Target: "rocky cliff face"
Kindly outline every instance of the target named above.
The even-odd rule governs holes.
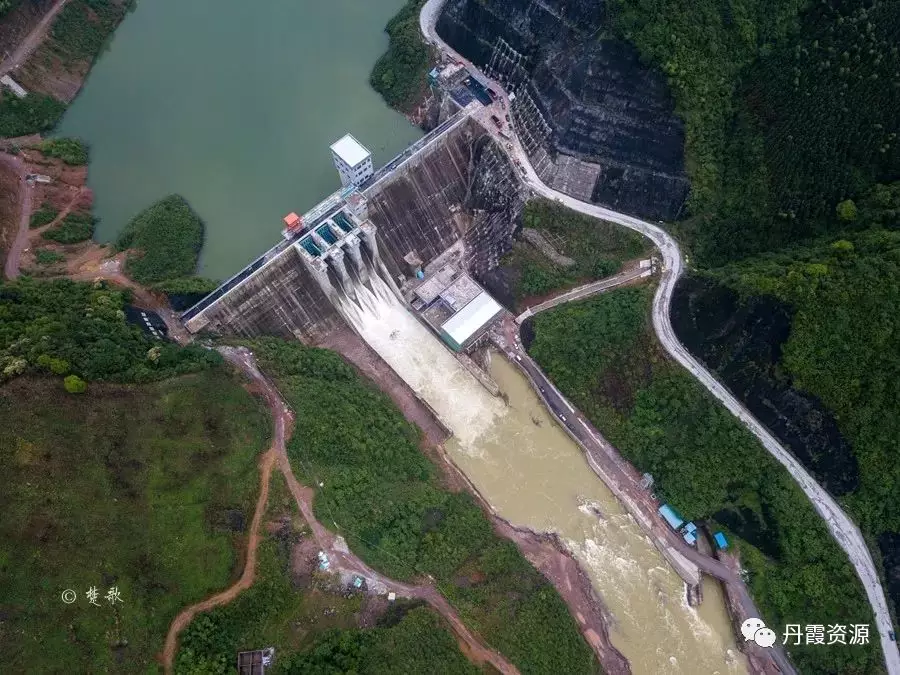
[[[832,414],[814,396],[795,389],[783,370],[781,360],[782,348],[790,333],[792,314],[789,308],[772,297],[762,296],[742,300],[729,288],[698,277],[688,276],[678,282],[672,304],[673,326],[680,340],[696,355],[718,374],[732,391],[768,429],[777,436],[832,495],[843,496],[857,489],[859,481],[857,461],[848,442],[843,437]]]
[[[449,0],[436,28],[446,42],[515,92],[521,102],[516,125],[529,127],[523,135],[533,135],[549,154],[554,167],[541,171],[548,183],[580,197],[644,217],[675,219],[689,190],[683,167],[684,132],[662,74],[643,67],[633,46],[605,34],[605,3],[594,0]],[[561,174],[571,170],[580,172],[578,181]],[[566,189],[570,183],[584,182],[586,175],[591,184]],[[581,162],[559,161],[560,155],[575,158]],[[596,166],[591,172],[584,169],[584,161]]]

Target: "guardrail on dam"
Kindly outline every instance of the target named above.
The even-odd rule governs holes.
[[[180,316],[190,332],[203,330],[246,337],[267,334],[316,342],[344,323],[322,283],[321,275],[310,266],[317,249],[334,245],[324,241],[319,231],[326,224],[324,233],[349,234],[339,219],[349,222],[354,231],[372,224],[370,250],[377,250],[392,278],[413,272],[403,258],[412,252],[426,264],[463,239],[466,265],[475,275],[492,268],[511,245],[512,232],[523,203],[520,183],[508,159],[481,125],[462,110],[394,158],[363,185],[362,192],[351,188],[335,192],[304,216],[302,231],[278,243]]]

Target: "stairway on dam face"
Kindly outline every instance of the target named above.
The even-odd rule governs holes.
[[[379,258],[391,280],[410,272],[403,258],[413,251],[425,265],[458,242],[463,241],[465,268],[479,276],[498,264],[499,257],[511,247],[513,230],[524,203],[522,186],[508,158],[479,123],[469,118],[451,129],[365,192],[365,200],[353,207],[337,200],[333,210],[343,209],[357,224],[371,222],[372,234],[358,233],[370,255]],[[296,244],[287,245],[218,300],[189,317],[188,330],[247,337],[269,334],[318,344],[333,330],[346,325],[330,294],[333,277],[347,267],[347,258],[357,256],[334,212],[321,214],[334,223],[324,233],[340,244],[329,242],[318,223]],[[341,252],[328,253],[336,244]]]

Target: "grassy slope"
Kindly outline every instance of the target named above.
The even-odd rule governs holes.
[[[376,665],[383,665],[383,672],[426,673],[436,672],[463,673],[475,672],[465,659],[439,617],[426,608],[413,609],[414,605],[398,602],[381,618],[375,630],[361,630],[357,628],[364,602],[361,593],[345,594],[328,575],[315,574],[297,584],[290,571],[293,545],[309,535],[308,528],[295,529],[295,516],[288,526],[268,535],[260,545],[256,582],[232,603],[198,616],[182,633],[175,667],[176,673],[227,672],[237,652],[267,646],[275,646],[278,672],[345,672],[353,667],[367,666],[360,672],[376,672]],[[269,519],[276,520],[296,513],[296,507],[279,471],[272,474],[269,499]],[[400,622],[399,630],[390,628]],[[414,614],[405,617],[411,608]]]
[[[550,200],[535,199],[527,202],[523,214],[523,227],[534,229],[547,236],[560,253],[575,260],[575,265],[565,268],[557,266],[528,242],[515,242],[513,250],[502,260],[501,270],[509,280],[516,303],[529,296],[539,296],[553,291],[566,289],[591,280],[614,274],[620,270],[623,262],[645,253],[648,247],[645,239],[627,229],[587,217]]]
[[[310,485],[324,484],[315,501],[316,515],[328,526],[336,522],[352,549],[368,563],[395,578],[408,579],[429,573],[472,628],[526,673],[596,673],[598,665],[559,595],[544,577],[531,567],[511,542],[496,537],[483,513],[467,494],[449,494],[438,485],[434,468],[418,449],[417,433],[385,396],[364,381],[334,353],[272,339],[254,342],[254,350],[266,371],[274,375],[296,414],[295,433],[287,449],[294,469]]]
[[[67,396],[57,382],[44,379],[18,379],[0,388],[0,428],[14,431],[0,435],[0,454],[6,478],[0,485],[0,558],[0,606],[4,615],[0,653],[8,671],[52,672],[64,665],[71,671],[94,672],[109,669],[139,672],[149,667],[162,644],[169,623],[179,609],[225,586],[235,575],[242,537],[227,530],[227,512],[234,509],[249,523],[258,485],[257,456],[264,447],[268,419],[255,401],[225,371],[217,370],[142,387],[93,385],[86,395]],[[120,589],[123,602],[113,610],[101,597],[114,584]],[[89,605],[84,594],[91,585],[101,590],[100,608]],[[60,594],[69,587],[79,594],[75,604],[63,605]]]
[[[528,349],[555,382],[581,408],[638,469],[655,475],[658,493],[691,519],[711,520],[742,512],[744,526],[728,530],[737,540],[744,566],[750,570],[750,588],[769,626],[782,626],[786,623],[872,623],[872,616],[855,573],[805,496],[775,460],[687,373],[664,357],[653,336],[649,318],[652,288],[624,289],[536,316],[534,322],[535,337]],[[878,673],[882,667],[878,645],[866,647],[799,647],[790,651],[799,669],[805,673]]]

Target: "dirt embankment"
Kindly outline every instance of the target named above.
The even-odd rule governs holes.
[[[87,249],[100,248],[91,241],[66,245],[51,241],[43,236],[48,230],[58,227],[69,214],[74,213],[87,217],[91,216],[92,194],[86,186],[87,166],[69,166],[58,159],[46,157],[33,145],[20,150],[18,155],[0,155],[1,162],[21,172],[18,189],[22,200],[17,208],[16,221],[18,226],[5,249],[10,253],[5,262],[5,277],[16,278],[22,270],[38,277],[63,275],[66,271],[65,260],[73,255],[83,255]],[[32,229],[32,217],[37,214],[46,215],[41,225]],[[51,259],[37,257],[39,251],[52,254]],[[41,176],[40,180],[24,181],[26,175]],[[7,224],[6,231],[11,231]]]
[[[601,599],[593,588],[585,573],[557,537],[513,525],[498,515],[447,454],[442,445],[448,434],[433,412],[415,394],[411,389],[358,335],[348,328],[334,333],[320,345],[337,351],[392,399],[407,419],[424,431],[424,450],[440,470],[443,485],[450,490],[468,490],[478,501],[490,519],[497,533],[515,542],[527,559],[548,578],[563,598],[605,671],[613,675],[630,673],[630,667],[625,657],[611,645],[607,627],[609,618]]]

